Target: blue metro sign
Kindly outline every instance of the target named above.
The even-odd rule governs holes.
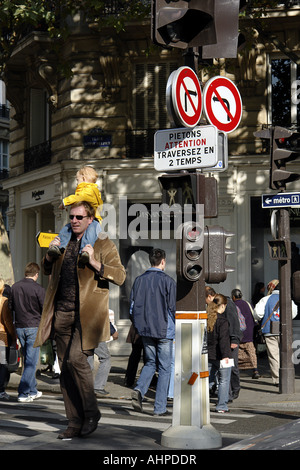
[[[278,193],[280,194],[272,195],[273,194],[262,195],[262,208],[272,208],[295,207],[300,207],[300,193]]]

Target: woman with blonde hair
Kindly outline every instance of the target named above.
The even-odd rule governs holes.
[[[4,280],[0,278],[0,400],[9,400],[9,395],[5,392],[5,388],[9,380],[8,361],[9,352],[10,346],[14,340],[16,342],[16,337],[12,314],[8,306],[8,300],[3,294],[5,286]]]
[[[229,328],[228,321],[223,314],[226,308],[227,302],[227,298],[221,294],[216,294],[212,302],[207,305],[207,313],[208,317],[207,322],[208,361],[210,376],[209,375],[210,391],[213,387],[217,380],[218,382],[218,400],[215,411],[219,413],[225,413],[229,411],[228,406],[229,389],[231,373],[230,359],[232,358],[230,343]]]

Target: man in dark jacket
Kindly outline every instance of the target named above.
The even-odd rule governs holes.
[[[25,277],[14,284],[11,289],[11,309],[15,314],[15,323],[17,336],[21,344],[22,350],[24,357],[24,368],[18,390],[18,401],[23,402],[31,402],[41,396],[43,393],[37,390],[36,374],[36,368],[39,357],[39,348],[33,348],[41,318],[45,294],[45,289],[37,283],[40,270],[39,264],[32,262],[26,265],[25,270]]]
[[[166,263],[166,255],[163,249],[153,249],[149,256],[151,268],[135,279],[132,289],[130,299],[130,311],[133,323],[139,334],[142,338],[145,356],[145,363],[135,388],[132,393],[132,404],[134,409],[142,412],[142,400],[148,389],[158,366],[158,377],[154,407],[154,415],[166,415],[167,395],[169,385],[171,366],[173,340],[175,336],[176,287],[175,281],[169,276],[164,271]]]

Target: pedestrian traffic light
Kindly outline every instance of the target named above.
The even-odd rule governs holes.
[[[206,226],[204,230],[204,271],[205,281],[209,283],[219,283],[225,281],[227,277],[227,273],[234,271],[234,268],[227,266],[226,261],[227,255],[234,254],[234,251],[226,247],[227,238],[234,236],[234,233],[226,231],[223,227],[217,226]]]
[[[152,13],[151,36],[154,43],[161,46],[177,47],[183,49],[190,47],[196,47],[206,44],[212,44],[216,43],[216,34],[214,22],[214,15],[216,8],[216,0],[152,0]]]
[[[172,173],[168,174],[165,174],[159,177],[158,178],[162,191],[162,202],[166,204],[170,207],[174,204],[178,204],[182,207],[186,204],[191,204],[195,209],[197,195],[196,197],[196,181],[193,177],[193,174],[185,173]]]
[[[239,0],[219,0],[215,9],[214,17],[214,21],[217,43],[212,42],[207,45],[203,45],[200,52],[201,59],[220,58],[236,58],[238,49],[240,49],[244,40],[239,33],[239,14],[241,10],[243,10],[248,2]]]
[[[206,218],[210,218],[217,217],[217,213],[218,209],[217,204],[217,182],[214,177],[206,177],[202,174],[198,172],[191,173],[185,172],[187,173],[169,173],[158,177],[162,192],[162,203],[166,204],[170,207],[175,204],[179,204],[184,210],[184,205],[192,205],[192,214],[200,211],[199,205],[204,205],[204,214]]]
[[[200,223],[191,221],[183,223],[182,226],[181,238],[177,244],[177,255],[176,259],[177,263],[177,276],[182,280],[193,282],[198,281],[203,273],[203,249],[204,233]]]
[[[297,159],[300,155],[300,147],[299,143],[300,135],[297,131],[290,130],[282,127],[276,126],[273,131],[272,136],[270,167],[270,183],[269,185],[270,189],[285,189],[286,184],[297,180],[300,178],[300,174],[287,170],[286,167],[287,162]]]

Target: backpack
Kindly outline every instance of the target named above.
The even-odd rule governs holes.
[[[239,321],[240,325],[240,329],[242,332],[246,330],[246,323],[245,318],[242,313],[239,307],[236,305]]]

